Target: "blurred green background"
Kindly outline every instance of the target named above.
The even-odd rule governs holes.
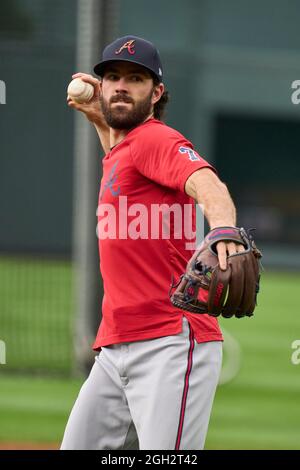
[[[0,27],[0,80],[6,84],[6,96],[0,96],[0,339],[5,343],[5,361],[0,359],[0,448],[58,448],[69,413],[93,360],[90,347],[101,316],[101,280],[98,270],[96,223],[97,192],[101,173],[101,151],[95,135],[87,134],[84,121],[65,106],[66,88],[73,72],[80,70],[89,72],[98,60],[102,47],[115,37],[131,33],[153,41],[159,49],[164,63],[166,84],[172,95],[166,121],[191,139],[198,151],[216,166],[222,180],[227,183],[237,206],[239,225],[257,228],[256,240],[264,255],[264,269],[257,309],[253,318],[222,320],[221,324],[239,345],[240,367],[229,382],[218,386],[206,444],[206,449],[300,449],[299,408],[296,401],[300,390],[300,366],[292,363],[292,343],[300,338],[299,293],[300,269],[300,181],[299,139],[300,107],[292,103],[292,82],[300,78],[299,2],[292,0],[288,6],[282,1],[202,0],[151,2],[107,0],[3,0],[1,4]],[[225,364],[233,362],[225,343]]]

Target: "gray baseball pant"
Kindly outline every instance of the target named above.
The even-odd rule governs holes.
[[[222,342],[218,341],[198,343],[194,340],[194,336],[187,319],[183,316],[183,330],[180,334],[148,340],[119,344],[103,347],[86,381],[83,385],[70,415],[61,446],[63,450],[81,449],[96,450],[144,449],[149,450],[203,450],[213,401],[221,369],[222,355]]]

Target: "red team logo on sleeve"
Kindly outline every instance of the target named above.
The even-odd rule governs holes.
[[[180,148],[179,146],[179,152],[182,154],[187,154],[189,156],[189,160],[194,161],[200,161],[200,157],[199,156],[195,151],[188,147],[181,146]]]

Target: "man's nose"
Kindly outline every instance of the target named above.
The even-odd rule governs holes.
[[[122,92],[127,93],[128,91],[128,87],[126,81],[126,79],[124,77],[120,77],[118,81],[116,83],[116,89],[115,87],[116,92]]]

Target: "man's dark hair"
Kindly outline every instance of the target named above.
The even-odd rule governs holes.
[[[169,91],[165,90],[162,95],[160,99],[157,103],[154,104],[154,118],[160,120],[164,117],[165,113],[165,108],[170,98]],[[152,75],[154,87],[158,85],[159,85],[160,82],[154,75],[150,74]]]
[[[165,113],[165,107],[169,100],[169,93],[166,89],[157,103],[154,104],[154,118],[160,120],[164,117]]]

